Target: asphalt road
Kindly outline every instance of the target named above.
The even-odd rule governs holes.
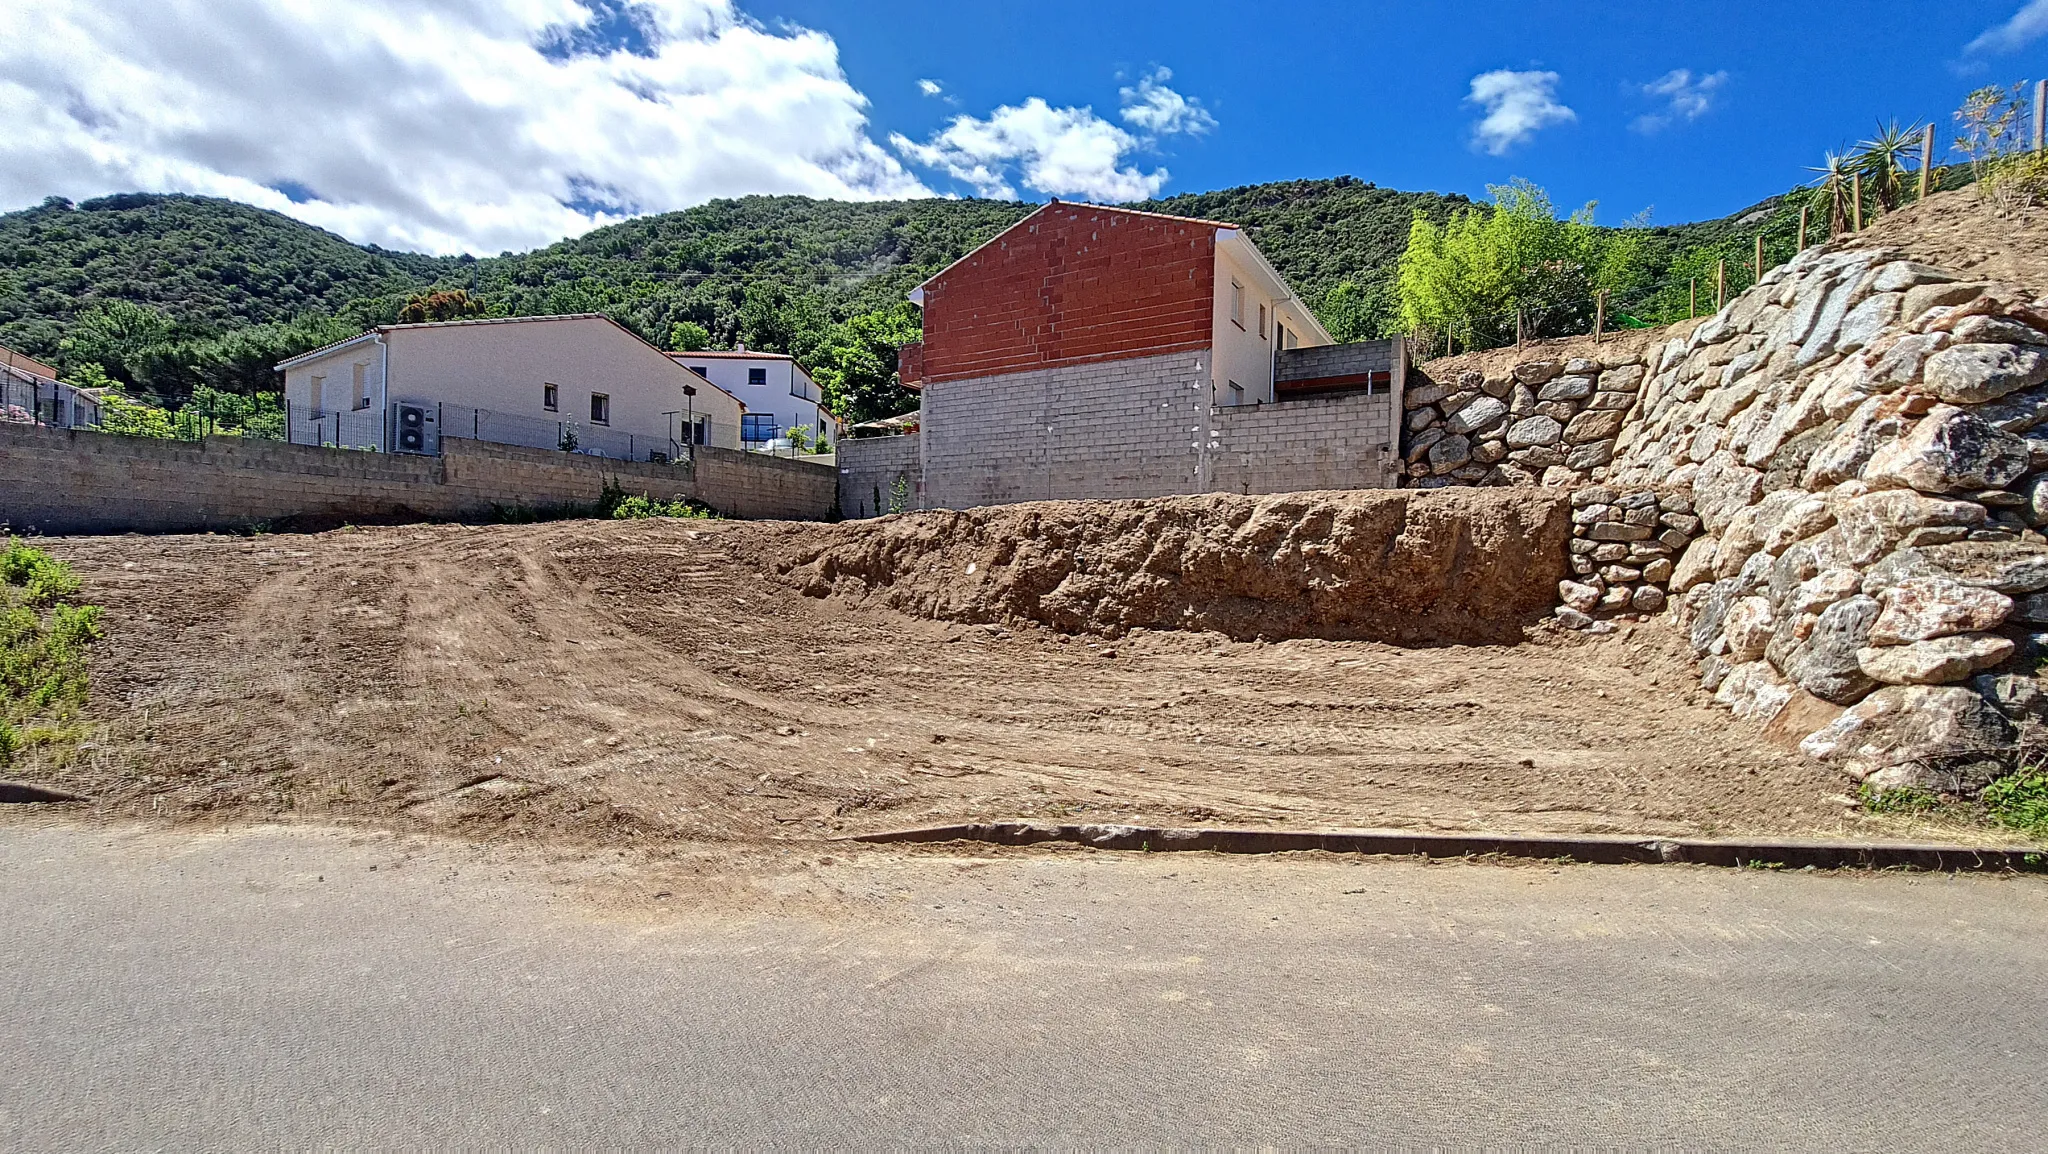
[[[600,863],[280,829],[194,836],[7,822],[0,825],[0,1149],[403,1145],[1574,1144],[1964,1149],[2035,1147],[2048,1127],[2041,1044],[2048,1015],[2048,885],[2036,879],[1788,874],[1696,868],[1427,865],[1384,861],[1037,852],[985,858],[796,852],[741,885],[658,878]]]

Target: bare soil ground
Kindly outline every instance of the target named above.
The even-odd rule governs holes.
[[[1890,247],[1902,250],[1915,259],[1977,279],[2008,282],[2036,291],[2048,290],[2048,210],[2037,209],[2020,216],[2000,217],[1991,202],[1970,188],[1930,196],[1925,203],[1910,204],[1870,222],[1863,231],[1840,241],[1843,247]]]
[[[532,526],[382,527],[297,536],[56,538],[43,545],[76,565],[111,628],[96,660],[95,709],[106,731],[62,772],[61,783],[97,798],[99,813],[187,820],[304,817],[377,827],[589,845],[686,841],[751,845],[949,821],[1028,817],[1153,823],[1681,833],[1845,834],[1868,828],[1843,800],[1844,781],[1811,768],[1703,702],[1677,639],[1650,624],[1598,639],[1534,629],[1522,644],[1407,648],[1350,640],[1233,641],[1217,633],[1136,630],[1114,640],[1031,627],[966,626],[910,617],[860,598],[808,596],[745,558],[800,529],[746,523],[581,521]]]

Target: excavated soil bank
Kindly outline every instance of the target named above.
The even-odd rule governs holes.
[[[1564,569],[1571,510],[1561,492],[1401,490],[1242,496],[1220,494],[1135,501],[1046,502],[954,512],[919,513],[835,526],[769,525],[734,540],[734,547],[808,596],[849,598],[925,618],[970,623],[1037,624],[1063,632],[1118,637],[1134,628],[1212,631],[1238,640],[1308,638],[1390,641],[1403,644],[1510,643],[1549,609]]]

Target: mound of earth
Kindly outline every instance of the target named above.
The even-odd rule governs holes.
[[[1564,569],[1571,510],[1562,494],[1526,490],[1394,491],[1288,493],[1255,497],[1218,494],[1148,500],[1043,502],[952,512],[927,512],[832,526],[766,526],[735,541],[765,568],[808,595],[850,597],[920,617],[970,623],[1028,623],[1115,638],[1134,628],[1211,631],[1237,639],[1337,638],[1419,643],[1511,642],[1549,609]]]

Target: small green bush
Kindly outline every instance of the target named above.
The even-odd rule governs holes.
[[[0,553],[0,584],[24,589],[24,599],[28,605],[48,605],[75,599],[82,585],[67,563],[55,560],[42,551],[28,546],[18,538],[10,538],[6,549]]]
[[[1858,787],[1859,798],[1867,812],[1882,814],[1915,814],[1931,812],[1940,807],[1941,799],[1932,793],[1912,787],[1900,787],[1878,790],[1866,783]]]
[[[26,745],[55,743],[68,737],[87,692],[86,658],[89,647],[102,636],[99,607],[64,604],[80,590],[78,581],[65,566],[15,540],[0,557],[0,766],[9,765]]]
[[[1995,819],[2007,826],[2037,838],[2048,839],[2048,764],[2033,762],[2024,765],[2016,771],[1991,783],[1982,793],[1982,802]]]
[[[621,498],[613,507],[610,515],[614,519],[640,519],[658,517],[705,519],[716,519],[718,514],[703,504],[683,499],[667,502],[656,500],[644,495]]]

